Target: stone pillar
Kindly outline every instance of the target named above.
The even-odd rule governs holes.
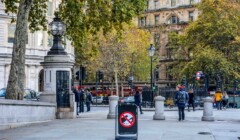
[[[71,75],[72,77],[71,71],[72,65],[73,67],[73,62],[71,62],[70,57],[67,55],[48,55],[44,57],[44,62],[41,62],[42,67],[43,65],[44,71],[44,90],[40,97],[40,101],[50,102],[53,103],[57,104],[57,94],[59,98],[61,94],[66,100],[69,95],[69,106],[57,105],[56,112],[56,118],[59,119],[71,119],[76,117],[76,113],[74,113],[74,94],[71,93]],[[58,76],[56,75],[60,72],[66,72],[66,79],[60,81]],[[64,83],[65,87],[59,87],[60,82]]]
[[[116,115],[116,111],[115,113],[116,109],[116,105],[117,107],[119,97],[117,96],[109,96],[109,112],[107,118],[110,119],[115,119]]]
[[[213,109],[212,98],[211,97],[207,97],[203,99],[204,103],[204,108],[203,112],[202,121],[214,121],[213,113]]]
[[[153,120],[165,120],[164,109],[164,105],[165,97],[159,96],[157,96],[154,98],[155,102],[155,113],[153,117]]]

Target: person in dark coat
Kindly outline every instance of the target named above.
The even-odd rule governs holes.
[[[90,91],[89,90],[88,88],[86,91],[86,100],[87,112],[90,111],[90,105],[92,102],[92,95]]]
[[[184,110],[187,102],[188,102],[189,96],[188,98],[188,93],[184,90],[184,86],[180,86],[179,89],[179,90],[176,95],[175,97],[175,101],[178,106],[179,116],[179,121],[184,120],[185,118]]]
[[[141,106],[141,96],[139,91],[136,91],[136,93],[134,97],[135,103],[139,108],[140,109],[140,113],[143,114]]]
[[[80,113],[83,112],[84,112],[84,96],[85,92],[84,94],[84,89],[82,89],[79,91],[80,101]]]
[[[188,111],[190,111],[190,105],[192,105],[193,109],[193,111],[195,111],[194,98],[193,88],[192,90],[191,88],[188,92],[189,99],[188,102]]]
[[[78,115],[79,111],[79,107],[80,103],[79,105],[80,98],[79,100],[80,96],[79,98],[79,93],[77,89],[74,87],[72,89],[75,96],[76,108],[76,114]]]

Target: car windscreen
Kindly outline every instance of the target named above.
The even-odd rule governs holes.
[[[0,96],[3,96],[1,97],[5,96],[6,92],[6,89],[1,89],[0,92]]]

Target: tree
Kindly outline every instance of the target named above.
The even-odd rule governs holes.
[[[90,0],[81,1],[71,0],[62,0],[60,6],[60,15],[67,25],[67,31],[66,36],[71,40],[73,45],[80,48],[84,45],[82,45],[85,37],[85,33],[89,31],[93,34],[102,29],[105,34],[114,27],[115,28],[120,30],[123,22],[127,23],[144,9],[146,4],[145,0],[134,0],[130,1],[118,0],[94,0],[96,1]],[[7,13],[12,13],[15,22],[15,14],[17,14],[16,21],[16,29],[14,38],[12,58],[10,73],[7,88],[7,92],[6,99],[22,99],[23,97],[25,77],[25,63],[26,37],[27,31],[28,23],[30,23],[29,27],[33,32],[42,29],[46,29],[47,22],[46,17],[47,3],[46,5],[47,0],[1,0],[1,2],[5,3]]]
[[[6,92],[6,99],[23,99],[24,88],[25,76],[25,59],[26,43],[26,39],[28,24],[30,22],[29,28],[33,31],[41,29],[46,29],[46,23],[47,23],[45,19],[46,11],[46,0],[1,0],[3,1],[0,1],[5,3],[6,10],[5,10],[8,14],[10,11],[13,15],[13,23],[15,20],[15,14],[17,14],[16,27],[14,38],[12,57],[10,73]]]
[[[105,35],[114,28],[120,35],[123,28],[123,24],[132,22],[133,18],[139,15],[143,11],[145,10],[147,4],[145,0],[133,0],[129,1],[123,0],[87,0],[83,1],[77,0],[79,1],[73,0],[62,0],[62,2],[59,9],[60,15],[66,24],[67,26],[67,32],[66,36],[72,41],[72,45],[75,47],[78,52],[77,56],[82,58],[86,60],[86,55],[80,52],[86,52],[86,47],[89,46],[84,46],[87,41],[87,36],[97,34],[101,30],[102,35]],[[93,36],[95,41],[100,36]]]
[[[92,36],[90,36],[88,41],[86,45],[91,48],[98,44],[97,51],[95,55],[91,60],[86,62],[87,67],[92,70],[93,75],[95,71],[99,70],[103,71],[105,76],[108,77],[108,80],[115,83],[117,91],[117,95],[119,95],[118,90],[118,80],[125,81],[130,75],[130,71],[132,63],[132,53],[134,56],[134,70],[137,70],[134,74],[135,79],[142,79],[146,78],[149,73],[149,69],[149,60],[148,53],[147,49],[149,44],[148,37],[149,39],[149,33],[140,29],[133,25],[127,26],[129,25],[123,25],[123,35],[120,37],[116,30],[112,30],[112,32],[107,33],[106,36],[99,37],[97,41],[91,40]],[[141,65],[148,66],[144,69],[145,71],[140,72],[138,68]],[[101,34],[103,33],[98,33]]]
[[[181,75],[188,75],[188,77],[192,76],[195,72],[200,70],[207,74],[212,72],[214,73],[224,71],[226,76],[230,78],[231,77],[240,78],[238,65],[239,65],[240,44],[239,43],[239,26],[238,24],[240,20],[240,2],[235,0],[203,0],[197,7],[201,12],[197,20],[189,24],[189,25],[185,30],[183,34],[177,34],[173,32],[170,35],[170,46],[174,49],[175,57],[176,61],[173,63],[174,67],[172,70],[172,74],[176,77],[181,78]]]

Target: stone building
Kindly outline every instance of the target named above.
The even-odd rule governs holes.
[[[44,74],[42,66],[41,67],[40,62],[43,62],[44,57],[52,46],[52,35],[48,34],[47,31],[36,31],[38,32],[31,33],[29,32],[26,38],[27,38],[26,55],[26,64],[25,68],[26,76],[25,88],[29,88],[33,89],[37,91],[43,91],[43,86]],[[10,70],[12,53],[13,41],[14,38],[15,24],[10,23],[12,15],[9,15],[4,12],[4,4],[0,2],[0,80],[0,88],[8,87],[7,86],[8,78]],[[48,0],[48,5],[47,18],[50,23],[52,21],[54,16],[54,12],[57,8],[60,2],[60,0]],[[74,48],[72,47],[70,42],[65,39],[64,39],[66,43],[64,46],[65,50],[71,58],[71,61],[75,62],[74,57]]]
[[[165,81],[165,82],[174,80],[175,78],[170,75],[168,70],[172,67],[169,63],[170,62],[174,61],[174,58],[170,48],[168,46],[168,34],[170,31],[174,31],[178,33],[184,32],[183,31],[183,29],[187,26],[190,21],[192,21],[196,20],[199,14],[199,10],[197,10],[194,6],[194,5],[202,1],[200,0],[148,0],[147,10],[145,12],[142,17],[138,19],[138,24],[140,28],[146,29],[150,31],[151,33],[151,41],[154,45],[157,51],[159,58],[158,70],[159,72],[159,77],[158,81]]]

